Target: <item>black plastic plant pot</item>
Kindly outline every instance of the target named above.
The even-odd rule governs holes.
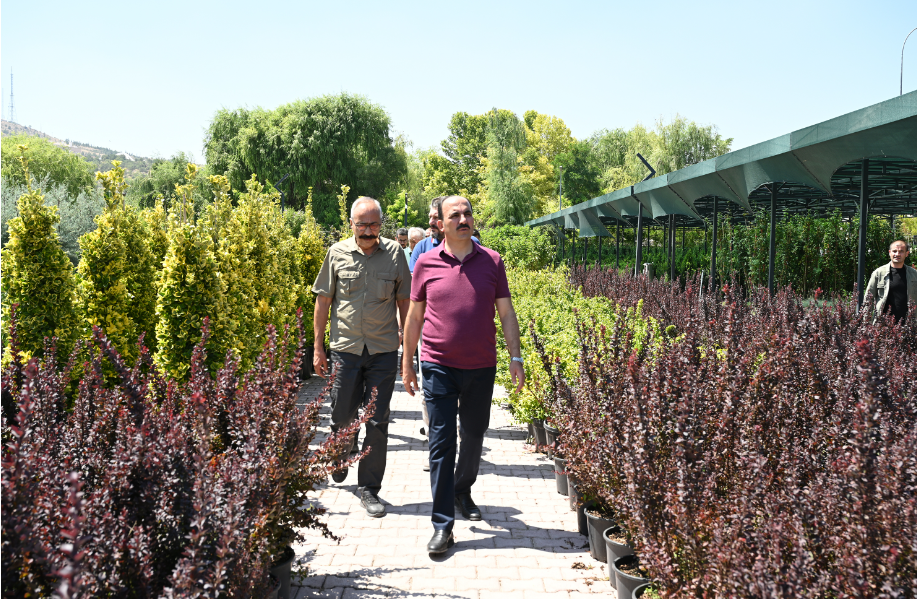
[[[277,599],[289,599],[290,595],[291,585],[292,565],[295,558],[295,552],[289,545],[275,562],[273,562],[270,569],[270,574],[280,582],[279,591],[276,595]]]
[[[578,531],[581,535],[588,536],[588,524],[585,510],[591,507],[595,504],[594,499],[584,503],[580,502],[577,508]]]
[[[622,529],[617,525],[613,525],[603,531],[602,536],[606,549],[606,562],[607,566],[606,571],[612,588],[616,588],[616,578],[613,564],[617,558],[633,555],[633,549],[630,545],[612,540],[610,537],[621,535]]]
[[[613,518],[606,518],[592,514],[586,511],[587,525],[587,532],[589,541],[590,553],[592,558],[605,563],[607,559],[607,551],[605,541],[603,535],[604,531],[616,524]]]
[[[565,459],[555,456],[554,457],[555,471],[554,471],[557,493],[567,497],[569,492],[567,475],[565,469]]]
[[[528,424],[528,438],[532,440],[533,444],[535,440],[535,431],[534,427],[533,422],[529,421]]]
[[[549,457],[553,458],[556,447],[557,440],[559,439],[560,434],[560,430],[555,428],[548,423],[544,423],[545,436],[546,440],[546,452]]]
[[[635,588],[632,594],[631,599],[638,599],[642,598],[645,592],[654,588],[653,583],[644,583]]]
[[[265,599],[279,599],[279,593],[282,586],[281,582],[273,575],[269,575],[269,592],[265,595]]]
[[[534,419],[533,422],[536,451],[540,452],[544,452],[544,445],[546,445],[546,435],[543,420]]]
[[[639,566],[639,558],[634,555],[621,557],[616,559],[613,563],[614,572],[616,577],[616,588],[618,597],[631,597],[635,589],[641,585],[650,582],[649,578],[634,575],[623,572],[621,568],[627,568],[635,566]]]
[[[567,474],[568,486],[568,498],[570,511],[576,511],[580,501],[582,500],[582,496],[576,488],[576,482],[572,475]]]

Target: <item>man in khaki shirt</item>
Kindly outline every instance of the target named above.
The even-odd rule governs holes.
[[[380,237],[382,214],[380,204],[372,198],[360,197],[352,205],[350,222],[353,237],[334,244],[328,251],[312,289],[317,294],[314,315],[314,365],[316,373],[324,377],[328,372],[328,364],[324,349],[324,336],[330,313],[330,347],[335,376],[331,392],[332,410],[332,430],[338,430],[354,421],[361,405],[369,401],[373,389],[377,390],[375,413],[367,423],[363,448],[372,450],[359,464],[357,481],[362,504],[370,517],[384,517],[385,508],[378,498],[386,464],[390,402],[397,372],[397,352],[400,342],[396,308],[404,321],[410,301],[411,276],[403,250],[397,242]],[[335,482],[343,482],[348,474],[346,470],[332,475]]]

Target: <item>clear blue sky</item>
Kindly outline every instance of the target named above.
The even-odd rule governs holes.
[[[494,106],[522,113],[529,109],[562,117],[578,139],[602,128],[629,127],[681,115],[704,124],[714,124],[740,148],[898,95],[901,45],[908,31],[917,26],[917,0],[721,2],[380,2],[96,2],[5,0],[0,15],[0,80],[4,118],[8,118],[10,70],[15,73],[15,120],[56,136],[148,156],[168,157],[181,150],[203,163],[203,138],[210,119],[220,107],[273,107],[298,99],[345,91],[364,95],[389,112],[395,131],[406,134],[418,148],[438,145],[454,111],[481,113]],[[905,50],[904,91],[917,89],[917,32]]]

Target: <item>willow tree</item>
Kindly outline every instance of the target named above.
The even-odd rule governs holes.
[[[527,179],[521,176],[519,168],[519,156],[526,147],[526,128],[514,113],[506,110],[494,109],[487,114],[487,127],[486,131],[487,147],[486,166],[487,212],[492,220],[492,224],[511,224],[520,225],[529,220],[533,209],[534,196],[531,184]]]
[[[273,110],[257,109],[220,110],[210,124],[205,143],[205,155],[212,172],[226,175],[233,189],[244,189],[244,184],[254,173],[259,180],[274,184],[289,175],[281,187],[289,206],[305,207],[308,189],[313,187],[313,209],[319,224],[336,225],[338,220],[337,190],[343,185],[350,185],[356,195],[379,197],[405,176],[406,156],[396,148],[392,138],[390,118],[384,110],[361,96],[341,94],[291,102]]]

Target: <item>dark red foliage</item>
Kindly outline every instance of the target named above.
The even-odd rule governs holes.
[[[772,297],[760,288],[741,295],[728,285],[717,294],[700,292],[694,283],[682,287],[598,271],[577,271],[572,278],[589,293],[603,293],[625,308],[644,300],[644,312],[676,330],[659,336],[655,349],[634,353],[622,326],[606,331],[580,323],[581,354],[577,379],[566,381],[543,355],[554,381],[553,409],[561,429],[568,470],[586,492],[611,507],[635,543],[642,561],[667,597],[917,597],[917,431],[917,329],[913,314],[899,326],[883,320],[874,326],[848,302],[806,306],[787,289]]]
[[[206,323],[203,338],[193,354],[190,380],[186,385],[160,376],[143,346],[134,368],[128,368],[100,330],[95,331],[76,394],[69,408],[64,394],[74,370],[74,360],[60,368],[53,346],[46,347],[44,361],[13,362],[4,374],[3,389],[16,407],[15,423],[3,422],[4,442],[2,466],[2,566],[3,596],[114,597],[260,597],[271,559],[281,545],[295,538],[294,527],[311,527],[333,537],[319,518],[324,511],[303,501],[305,493],[334,469],[333,460],[349,445],[349,438],[371,412],[371,405],[361,419],[312,449],[322,398],[300,409],[296,406],[301,350],[290,360],[289,333],[278,342],[273,329],[255,366],[242,377],[232,356],[213,378],[205,365]],[[102,369],[118,373],[118,385],[108,385]],[[14,357],[17,353],[14,327],[10,338]]]

